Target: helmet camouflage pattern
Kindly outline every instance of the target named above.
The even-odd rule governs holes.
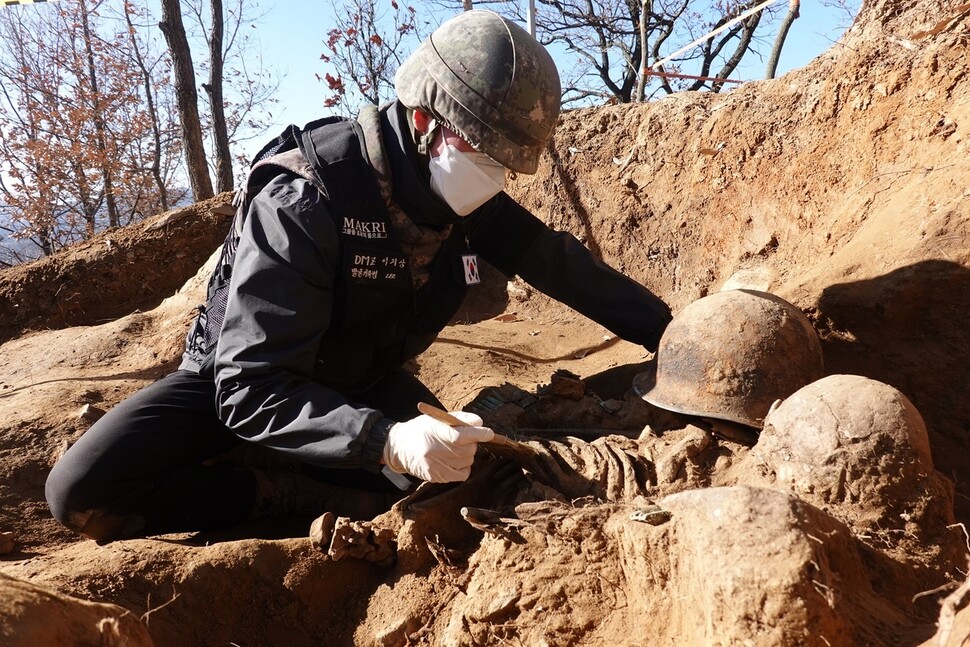
[[[551,137],[559,115],[561,93],[559,76],[554,62],[545,48],[522,28],[492,12],[475,10],[463,13],[447,21],[434,31],[401,66],[396,74],[395,87],[400,101],[409,108],[423,110],[457,133],[476,149],[514,171],[531,174],[536,172],[541,151]]]

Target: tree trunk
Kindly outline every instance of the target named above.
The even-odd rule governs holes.
[[[230,191],[233,187],[232,164],[224,106],[223,93],[223,71],[224,67],[223,46],[224,18],[222,0],[211,0],[211,12],[212,26],[209,46],[210,52],[210,70],[209,83],[202,86],[208,94],[212,116],[215,148],[215,172],[218,192]]]
[[[641,5],[641,11],[639,24],[640,38],[640,47],[639,76],[635,92],[634,101],[641,102],[644,100],[649,57],[648,41],[648,31],[647,26],[650,13],[652,13],[652,0],[642,0]]]
[[[114,192],[112,166],[115,162],[114,155],[107,150],[107,139],[98,81],[87,9],[82,3],[80,12],[84,37],[84,43],[88,66],[89,80],[91,86],[93,119],[95,127],[96,141],[99,157],[97,164],[100,168],[108,214],[109,227],[118,227],[120,223]],[[94,222],[92,224],[91,236],[94,232]]]
[[[198,98],[190,49],[182,21],[180,0],[162,0],[162,21],[158,24],[165,37],[172,58],[175,75],[177,103],[191,189],[196,202],[213,197],[213,190],[208,171],[201,127],[198,111]]]
[[[169,207],[167,188],[161,174],[161,166],[162,148],[160,126],[160,118],[154,102],[154,91],[150,72],[147,67],[135,37],[135,28],[131,18],[128,4],[123,5],[133,52],[143,80],[146,97],[146,104],[152,124],[152,132],[154,153],[152,157],[151,173],[159,194],[159,201],[162,211],[168,211]]]
[[[799,18],[799,0],[790,0],[789,10],[781,25],[773,46],[766,69],[766,79],[774,79],[777,66],[783,46],[790,28],[795,19]]]

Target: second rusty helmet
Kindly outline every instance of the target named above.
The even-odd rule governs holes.
[[[759,429],[774,401],[787,397],[800,388],[823,377],[823,362],[820,341],[808,318],[793,305],[773,294],[745,289],[719,292],[691,303],[673,319],[660,341],[652,370],[636,377],[633,388],[648,402],[658,407],[679,413],[731,421]]]
[[[437,28],[399,68],[395,78],[395,89],[401,103],[409,108],[423,110],[457,133],[478,151],[484,153],[509,169],[529,175],[536,172],[540,154],[553,133],[560,111],[560,78],[552,57],[538,41],[518,25],[490,11],[471,10],[450,19]]]

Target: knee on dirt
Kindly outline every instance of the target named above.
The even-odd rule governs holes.
[[[99,505],[88,501],[82,502],[81,494],[87,490],[83,478],[79,478],[61,463],[57,463],[48,476],[45,486],[45,496],[52,516],[64,526],[82,535],[100,542],[106,542],[133,536],[144,526],[144,520],[137,516],[128,516],[110,512]]]

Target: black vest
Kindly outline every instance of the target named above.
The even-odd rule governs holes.
[[[203,355],[202,370],[211,370],[217,338],[224,316],[236,247],[250,201],[270,180],[285,171],[311,179],[291,164],[281,166],[273,162],[281,149],[297,147],[316,175],[311,182],[325,193],[340,242],[341,264],[335,283],[332,317],[318,350],[314,380],[348,394],[366,389],[388,372],[426,349],[459,308],[467,289],[460,257],[465,248],[463,228],[455,226],[431,265],[428,283],[417,293],[413,290],[408,259],[398,245],[379,186],[366,156],[363,132],[356,121],[335,117],[313,122],[300,132],[292,127],[260,152],[237,204],[236,220],[223,246],[222,255],[208,285],[207,302],[187,340],[187,355]]]

